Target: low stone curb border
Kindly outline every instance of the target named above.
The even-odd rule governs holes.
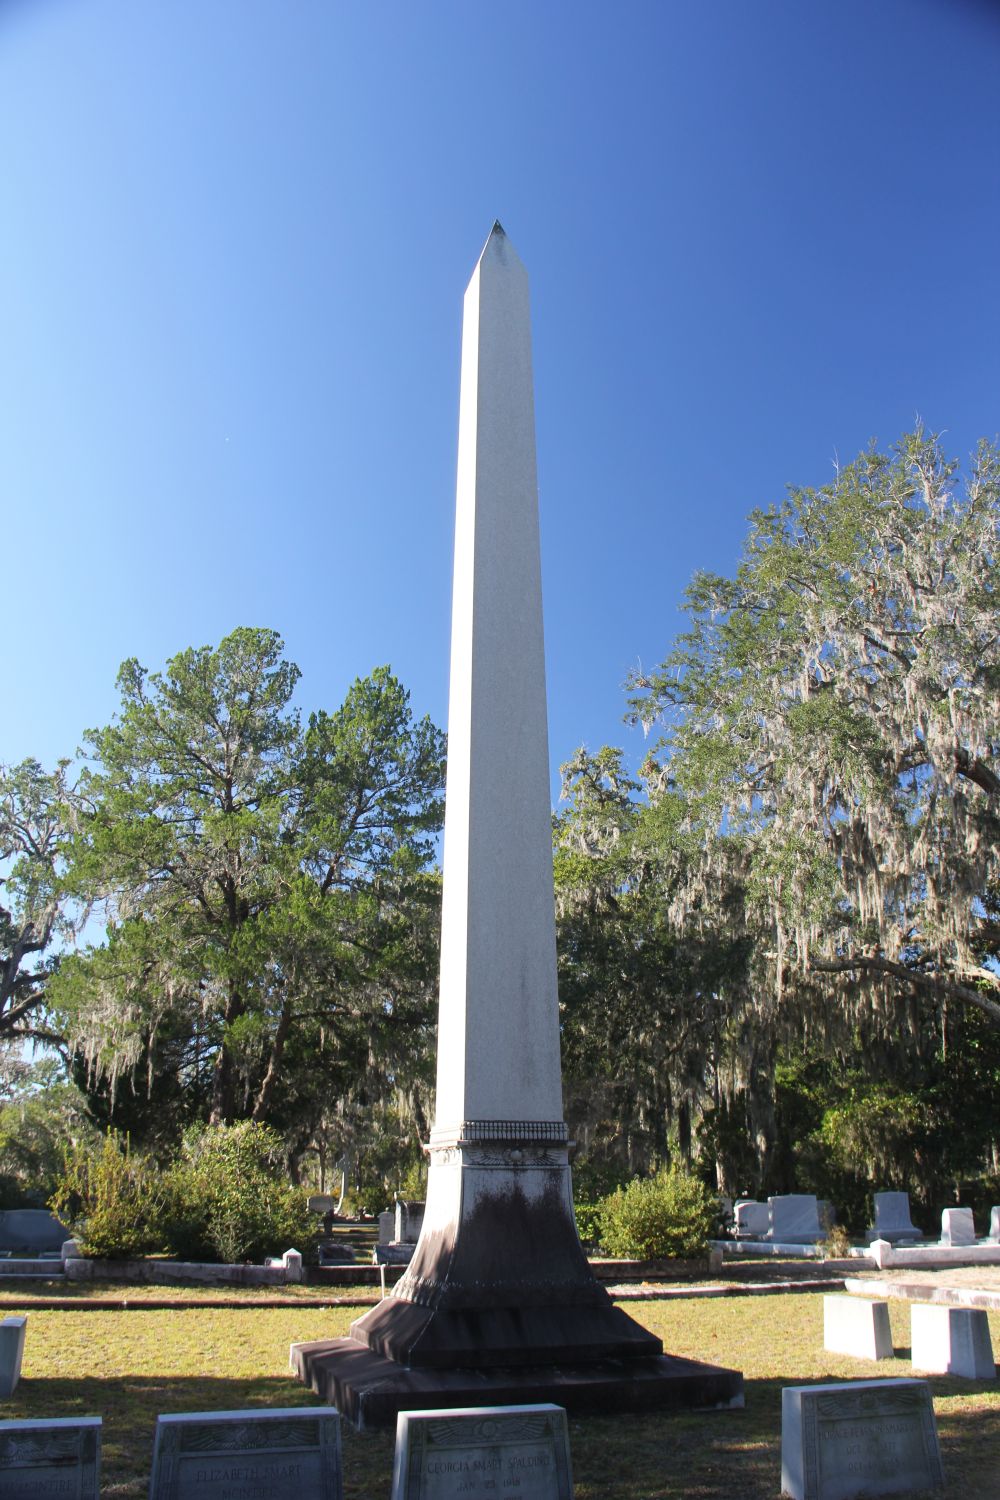
[[[242,1299],[202,1298],[195,1301],[176,1298],[127,1299],[38,1297],[30,1300],[0,1299],[0,1308],[15,1307],[29,1312],[46,1310],[72,1312],[107,1311],[219,1310],[296,1309],[303,1308],[320,1309],[341,1306],[360,1306],[377,1305],[380,1298],[371,1294],[357,1296],[304,1298],[275,1298],[257,1297]]]
[[[614,1301],[649,1300],[669,1300],[681,1298],[720,1298],[750,1296],[762,1296],[791,1292],[825,1292],[844,1289],[844,1278],[818,1278],[758,1283],[728,1283],[724,1285],[690,1286],[663,1288],[607,1287],[609,1294]]]
[[[845,1289],[852,1294],[880,1298],[894,1298],[904,1300],[935,1303],[958,1307],[981,1308],[989,1310],[1000,1310],[1000,1291],[950,1286],[938,1286],[923,1282],[909,1282],[856,1278],[845,1278]]]
[[[160,1298],[150,1299],[79,1299],[48,1297],[34,1298],[28,1303],[0,1298],[0,1308],[11,1306],[23,1307],[27,1310],[77,1311],[232,1310],[349,1307],[379,1305],[380,1297],[369,1294],[353,1296],[294,1298],[257,1297],[242,1299],[201,1298],[194,1300]],[[844,1290],[843,1278],[817,1278],[763,1283],[727,1283],[723,1285],[683,1285],[672,1287],[623,1285],[606,1288],[613,1301],[651,1301],[684,1298],[716,1298],[800,1292]]]

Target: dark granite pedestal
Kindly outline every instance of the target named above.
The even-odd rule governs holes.
[[[740,1372],[664,1354],[661,1340],[619,1308],[595,1277],[578,1238],[573,1211],[565,1125],[491,1121],[489,1142],[475,1138],[479,1124],[465,1122],[457,1138],[441,1146],[431,1138],[431,1181],[421,1237],[406,1272],[391,1295],[351,1325],[351,1337],[292,1345],[292,1366],[299,1378],[360,1428],[393,1423],[398,1410],[550,1402],[576,1413],[743,1405],[743,1381]]]
[[[681,1409],[739,1408],[743,1406],[743,1376],[737,1371],[668,1355],[608,1360],[584,1364],[467,1368],[408,1368],[378,1354],[353,1337],[292,1344],[291,1364],[298,1377],[360,1429],[393,1425],[399,1410],[552,1402],[574,1414]]]

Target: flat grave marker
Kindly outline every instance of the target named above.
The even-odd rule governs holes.
[[[159,1415],[157,1422],[149,1500],[304,1500],[341,1500],[343,1487],[339,1413],[328,1407],[296,1407]]]
[[[574,1500],[565,1408],[546,1403],[525,1405],[410,1411],[398,1413],[392,1495],[391,1500],[503,1500]]]
[[[13,1420],[0,1421],[0,1500],[99,1500],[102,1420],[99,1416],[85,1418]]]
[[[857,1496],[878,1496],[943,1486],[943,1476],[930,1388],[925,1380],[901,1379],[854,1381],[782,1389],[782,1450],[781,1489],[796,1500],[851,1500]]]

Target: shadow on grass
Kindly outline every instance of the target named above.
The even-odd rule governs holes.
[[[759,1379],[746,1381],[746,1406],[742,1411],[684,1412],[570,1417],[570,1441],[577,1500],[751,1500],[776,1500],[780,1487],[781,1391],[790,1381]],[[35,1378],[22,1381],[13,1399],[0,1405],[3,1418],[103,1416],[102,1500],[146,1500],[157,1414],[317,1404],[313,1395],[291,1377],[220,1378],[209,1375],[165,1378],[137,1375],[114,1378]],[[995,1384],[931,1376],[946,1480],[945,1500],[966,1500],[969,1493],[985,1496],[1000,1493],[1000,1402]],[[395,1434],[390,1430],[359,1433],[343,1424],[344,1500],[389,1500]]]

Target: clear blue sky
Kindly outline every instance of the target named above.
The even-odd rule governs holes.
[[[111,718],[119,661],[132,654],[154,669],[181,647],[216,642],[237,623],[274,626],[303,670],[302,707],[336,707],[352,677],[389,661],[411,690],[415,708],[445,723],[462,292],[494,217],[501,218],[532,278],[552,764],[583,743],[641,743],[620,724],[626,671],[659,660],[682,622],[677,606],[695,568],[732,569],[753,507],[779,499],[787,483],[822,483],[873,436],[887,445],[920,415],[961,455],[1000,426],[1000,7],[982,0],[505,0],[354,0],[0,0],[0,494],[3,510],[4,702],[0,760],[73,753],[83,729]]]

